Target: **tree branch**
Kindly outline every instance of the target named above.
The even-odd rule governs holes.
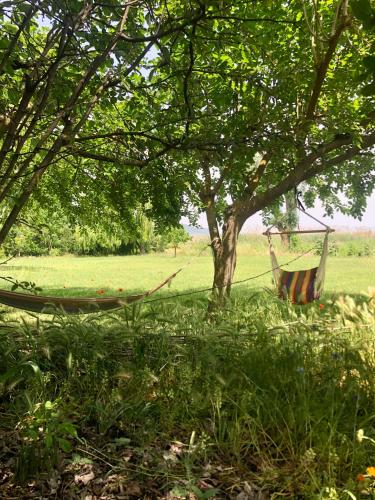
[[[267,153],[265,153],[260,161],[258,166],[255,172],[248,180],[246,189],[246,193],[251,194],[254,192],[259,184],[268,164],[271,157],[271,155]]]
[[[352,138],[346,137],[336,139],[330,143],[319,148],[319,152],[315,152],[303,158],[281,182],[264,193],[256,195],[249,199],[237,204],[238,212],[243,222],[252,215],[268,206],[274,200],[300,184],[316,175],[324,173],[328,168],[353,158],[358,155],[363,151],[375,145],[375,131],[369,134],[361,137],[361,147],[353,145]],[[325,160],[324,155],[328,152],[336,150],[345,145],[352,145],[346,151],[340,152],[332,158]]]
[[[71,149],[71,155],[77,155],[84,158],[87,158],[102,162],[112,163],[116,165],[131,166],[144,167],[150,160],[128,159],[124,159],[117,156],[111,156],[106,154],[96,153],[85,150],[72,146]]]
[[[185,28],[192,25],[197,24],[198,21],[205,18],[205,14],[200,9],[199,13],[187,18],[184,22],[176,26],[169,28],[163,30],[162,28],[155,33],[151,35],[138,37],[131,37],[124,35],[121,36],[121,39],[127,42],[132,43],[154,42],[159,39],[177,32],[181,32]]]
[[[0,76],[4,71],[4,69],[7,62],[15,47],[20,36],[27,25],[37,10],[30,6],[26,11],[23,19],[17,31],[12,38],[9,45],[5,51],[2,59],[0,63]]]
[[[287,20],[271,18],[268,17],[254,18],[235,16],[226,16],[214,15],[205,16],[207,20],[229,20],[245,22],[267,22],[279,24],[298,24],[298,21],[294,20]]]
[[[344,4],[347,4],[347,0],[342,0],[340,12],[341,14],[340,23],[335,19],[336,28],[329,40],[327,49],[323,59],[317,68],[316,72],[316,76],[312,91],[305,115],[305,120],[308,121],[313,119],[315,111],[322,88],[330,63],[334,55],[340,37],[342,33],[350,24],[350,19],[345,8]]]
[[[216,253],[219,249],[221,245],[221,241],[219,229],[215,204],[215,194],[212,190],[212,180],[210,171],[209,166],[209,159],[207,155],[202,157],[201,167],[203,172],[204,182],[204,189],[199,193],[199,197],[205,209],[206,215],[210,236],[211,243],[213,251]]]
[[[185,127],[185,131],[183,136],[181,139],[182,141],[189,136],[190,124],[193,117],[193,107],[190,98],[188,88],[189,79],[192,73],[194,65],[195,59],[194,52],[193,41],[195,34],[196,28],[196,24],[194,24],[192,30],[191,35],[189,38],[189,65],[183,81],[183,92],[185,104],[187,108],[187,113]]]

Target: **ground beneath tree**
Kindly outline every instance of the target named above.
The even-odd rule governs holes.
[[[254,475],[245,470],[241,470],[218,459],[217,462],[195,463],[190,459],[186,446],[179,442],[165,443],[161,442],[145,448],[133,447],[126,438],[120,438],[108,444],[104,443],[102,438],[83,440],[81,444],[76,446],[73,453],[63,455],[58,466],[48,471],[40,471],[30,478],[20,482],[16,475],[18,455],[20,451],[19,443],[13,434],[2,435],[0,450],[0,496],[2,500],[35,498],[40,499],[73,499],[96,500],[129,499],[156,499],[160,500],[187,499],[191,500],[208,498],[242,500],[266,500],[270,498],[269,492],[262,490],[254,484]]]

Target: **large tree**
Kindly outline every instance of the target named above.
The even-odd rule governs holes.
[[[147,78],[147,93],[137,95],[137,130],[144,128],[144,133],[155,138],[147,145],[151,150],[156,139],[173,153],[163,159],[164,170],[175,175],[172,182],[185,196],[185,202],[206,213],[214,257],[214,285],[222,299],[229,292],[236,264],[236,247],[238,235],[247,219],[302,183],[309,183],[306,198],[311,204],[317,194],[332,207],[339,204],[339,193],[344,192],[352,204],[352,212],[359,217],[374,186],[373,147],[375,141],[374,112],[374,98],[371,91],[372,73],[364,70],[363,63],[371,66],[372,31],[363,29],[361,21],[355,18],[347,0],[292,1],[286,2],[220,2],[222,9],[219,17],[214,6],[207,6],[205,17],[184,28],[185,36],[165,38]],[[368,9],[367,0],[355,3],[354,13]]]

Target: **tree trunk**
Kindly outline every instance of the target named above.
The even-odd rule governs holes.
[[[238,237],[241,227],[238,218],[234,213],[227,217],[223,226],[222,237],[214,239],[211,244],[213,253],[214,263],[214,276],[212,289],[213,289],[212,299],[209,306],[209,312],[224,306],[230,295],[231,288],[236,265],[236,260],[237,256],[236,249]]]
[[[280,235],[283,248],[289,251],[290,249],[290,244],[291,236],[292,235],[283,233]]]

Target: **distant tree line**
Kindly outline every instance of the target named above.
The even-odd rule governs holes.
[[[79,255],[107,255],[111,254],[124,255],[142,254],[153,252],[162,252],[168,248],[174,248],[174,254],[181,243],[188,241],[190,237],[182,226],[162,228],[158,226],[140,211],[134,214],[133,224],[125,227],[115,222],[112,226],[104,225],[100,221],[95,225],[88,226],[75,220],[70,220],[68,216],[61,212],[49,213],[39,207],[37,221],[32,221],[24,219],[19,219],[18,224],[13,227],[2,249],[6,255],[29,256],[38,256],[72,254]]]

